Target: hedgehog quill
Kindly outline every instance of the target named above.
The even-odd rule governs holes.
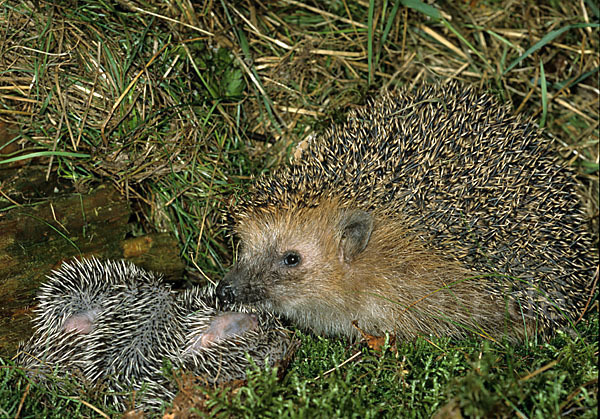
[[[136,390],[138,404],[146,410],[155,410],[174,397],[178,388],[162,374],[163,362],[167,359],[173,367],[195,374],[203,384],[216,384],[245,378],[246,370],[251,366],[247,354],[259,365],[278,362],[285,356],[290,346],[290,337],[275,317],[263,311],[250,310],[238,305],[219,304],[214,295],[214,289],[197,287],[180,292],[172,291],[169,286],[162,283],[160,277],[124,261],[100,261],[96,259],[64,263],[59,270],[53,272],[40,289],[34,321],[35,332],[29,341],[21,346],[17,362],[25,367],[31,376],[42,382],[53,373],[72,376],[89,388],[103,386],[103,401],[122,410],[129,404],[131,390]]]
[[[240,244],[236,263],[218,286],[217,293],[224,300],[256,304],[283,315],[300,326],[324,335],[359,337],[353,321],[365,332],[377,336],[389,331],[404,339],[425,335],[461,337],[473,333],[493,338],[519,339],[535,333],[547,334],[578,319],[590,294],[598,260],[577,194],[573,171],[559,162],[546,137],[529,121],[523,121],[489,95],[452,83],[422,87],[412,93],[406,90],[387,94],[349,113],[347,121],[310,140],[300,157],[271,175],[260,177],[233,210],[234,230]]]

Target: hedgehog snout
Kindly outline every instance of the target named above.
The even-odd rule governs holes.
[[[219,283],[216,289],[216,295],[222,302],[227,303],[232,303],[236,301],[237,291],[228,279],[228,275],[226,275]]]
[[[216,294],[221,301],[225,303],[246,302],[250,302],[249,289],[247,285],[247,278],[251,277],[250,273],[245,269],[236,263],[220,282],[216,290]]]
[[[264,283],[265,272],[261,270],[261,266],[255,266],[250,264],[237,262],[223,278],[217,287],[216,292],[217,297],[224,303],[255,303],[266,298]]]

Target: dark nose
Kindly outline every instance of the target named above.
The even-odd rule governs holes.
[[[226,277],[221,280],[216,289],[216,295],[222,302],[227,303],[231,303],[235,302],[236,296],[234,289],[229,281],[228,281]]]

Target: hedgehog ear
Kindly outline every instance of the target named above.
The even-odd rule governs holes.
[[[340,240],[339,251],[340,259],[348,263],[352,261],[355,257],[365,249],[370,238],[373,227],[373,220],[370,214],[361,210],[352,210],[345,213],[340,223],[341,241]]]

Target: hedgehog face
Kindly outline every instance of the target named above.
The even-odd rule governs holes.
[[[83,334],[87,334],[92,332],[94,328],[96,320],[100,311],[101,310],[97,308],[92,308],[94,309],[83,310],[67,317],[62,326],[61,330],[65,332],[71,332]]]
[[[334,218],[330,206],[325,204],[317,207],[292,211],[261,211],[243,219],[238,226],[237,232],[240,238],[240,248],[237,262],[221,282],[216,293],[225,300],[261,304],[278,312],[286,312],[290,310],[302,310],[323,303],[323,296],[331,293],[332,284],[340,283],[349,270],[352,259],[365,248],[369,240],[373,224],[371,216],[366,212],[358,210],[336,209]]]

